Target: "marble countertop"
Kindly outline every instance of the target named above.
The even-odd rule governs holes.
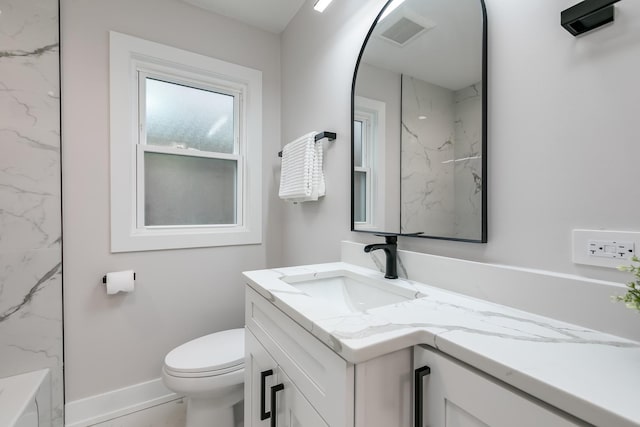
[[[413,299],[356,313],[346,313],[333,305],[311,297],[281,279],[286,276],[321,276],[334,271],[348,271],[376,281],[385,280],[382,273],[350,264],[338,262],[332,263],[244,272],[248,285],[349,362],[358,363],[398,350],[420,344],[428,345],[441,351],[564,411],[597,426],[640,426],[640,343],[538,315],[455,293],[421,283],[400,279],[389,281],[390,286],[397,286],[412,294]]]

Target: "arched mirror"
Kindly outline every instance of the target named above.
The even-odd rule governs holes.
[[[407,234],[419,233],[420,237],[476,242],[487,242],[487,193],[486,189],[487,135],[486,63],[487,49],[486,12],[483,0],[389,0],[370,29],[360,53],[354,74],[352,92],[352,230],[356,231]]]

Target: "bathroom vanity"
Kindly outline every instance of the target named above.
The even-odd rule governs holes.
[[[636,402],[640,353],[639,343],[412,281],[383,279],[383,273],[345,263],[325,264],[246,272],[246,319],[245,426],[365,427],[454,426],[640,426],[640,410]]]

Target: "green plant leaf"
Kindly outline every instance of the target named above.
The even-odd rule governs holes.
[[[631,265],[620,266],[617,268],[621,271],[630,272],[635,276],[635,280],[631,281],[627,283],[627,293],[622,296],[614,296],[613,299],[619,302],[624,302],[627,307],[631,309],[634,309],[640,312],[640,266],[631,264]],[[640,259],[634,255],[631,259],[632,263],[640,264]]]

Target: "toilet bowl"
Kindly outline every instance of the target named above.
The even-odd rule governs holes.
[[[234,427],[233,406],[243,400],[244,380],[244,328],[218,332],[195,339],[177,347],[166,355],[162,372],[163,381],[167,388],[187,398],[187,416],[186,427]]]

